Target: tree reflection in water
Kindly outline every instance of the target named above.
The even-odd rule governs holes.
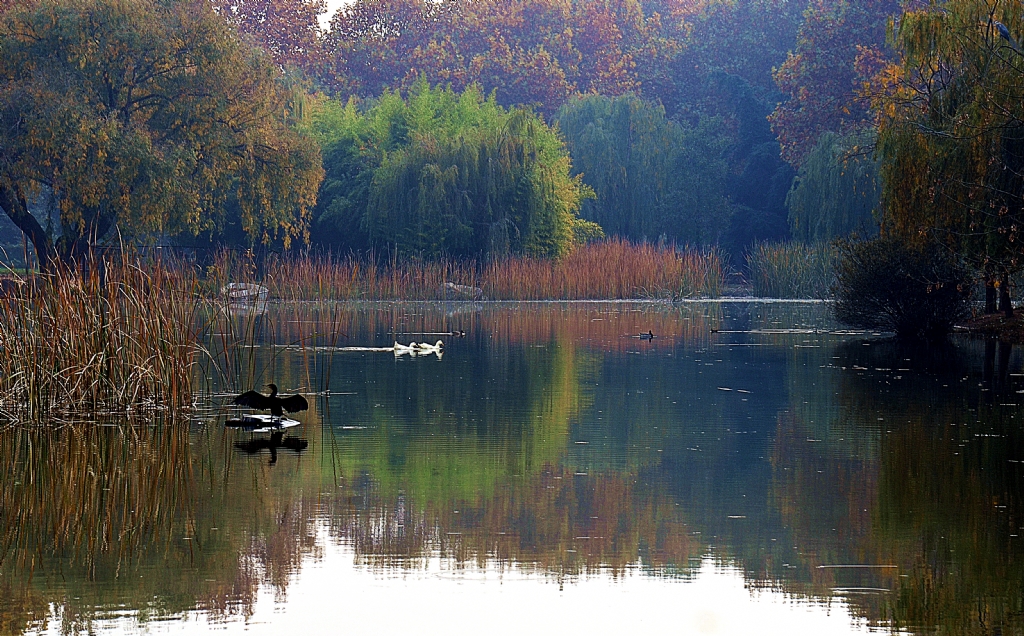
[[[409,571],[443,558],[453,568],[515,568],[562,581],[640,571],[651,577],[690,577],[708,555],[742,569],[751,587],[771,587],[804,598],[847,597],[858,614],[876,625],[955,634],[1015,633],[1022,630],[1021,511],[1021,353],[1002,344],[957,339],[946,348],[908,349],[878,337],[831,335],[821,306],[613,304],[511,305],[439,304],[291,305],[272,308],[260,319],[253,348],[227,347],[217,355],[248,355],[246,363],[223,363],[235,376],[209,378],[213,392],[231,387],[240,368],[293,389],[332,391],[315,400],[295,440],[245,439],[210,417],[206,422],[0,430],[5,480],[0,507],[4,543],[0,568],[0,625],[15,633],[48,618],[75,632],[126,607],[141,621],[197,609],[213,616],[249,615],[259,589],[269,587],[283,603],[291,580],[330,542],[350,546],[362,566],[376,572]],[[395,331],[467,330],[468,337],[451,342],[443,361],[333,352],[333,346],[389,344]],[[659,335],[653,343],[629,337],[649,329]]]

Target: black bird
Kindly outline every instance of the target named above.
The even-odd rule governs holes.
[[[270,395],[266,396],[255,391],[248,391],[238,396],[233,400],[233,404],[249,407],[260,410],[270,410],[273,416],[282,417],[285,411],[296,412],[308,409],[308,403],[302,395],[297,394],[284,397],[278,397],[278,388],[274,383],[266,385],[271,391]]]
[[[648,333],[640,333],[639,335],[640,339],[652,339],[655,337],[652,331],[650,329]]]

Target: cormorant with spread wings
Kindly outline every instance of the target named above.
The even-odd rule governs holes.
[[[304,397],[298,394],[282,397],[278,397],[278,388],[274,383],[266,385],[272,391],[268,397],[256,391],[248,391],[236,397],[232,402],[237,405],[245,406],[260,410],[270,410],[273,416],[280,417],[284,416],[284,411],[295,412],[308,409],[308,403]]]

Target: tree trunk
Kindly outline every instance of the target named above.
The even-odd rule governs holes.
[[[50,269],[58,256],[52,241],[38,221],[29,211],[26,198],[20,191],[10,186],[0,185],[0,207],[31,242],[35,250],[41,272]]]
[[[999,310],[1003,312],[1006,318],[1012,318],[1014,314],[1010,293],[1009,276],[1008,272],[1004,271],[1002,274],[1001,283],[999,289]]]
[[[997,312],[997,290],[995,284],[995,277],[990,273],[986,272],[984,281],[985,291],[984,314],[991,314]]]

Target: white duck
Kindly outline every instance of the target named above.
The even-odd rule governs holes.
[[[411,343],[410,346],[419,352],[426,353],[431,353],[443,350],[443,340],[437,340],[435,344],[431,345],[427,343]]]

